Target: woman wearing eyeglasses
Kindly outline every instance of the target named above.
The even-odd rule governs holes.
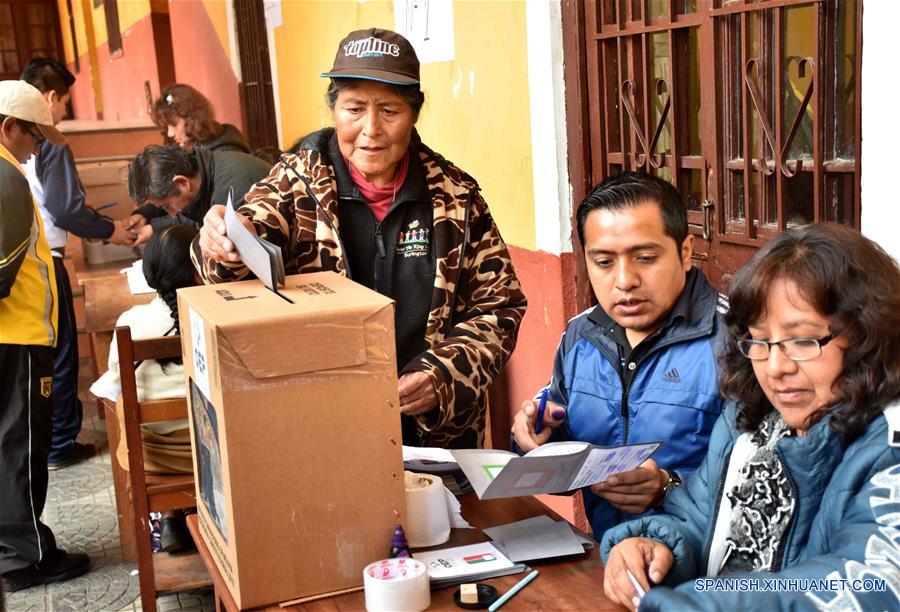
[[[665,500],[665,513],[622,524],[606,533],[602,545],[607,595],[633,609],[797,609],[835,606],[844,609],[888,610],[900,607],[900,274],[897,264],[872,242],[847,227],[816,225],[786,232],[770,241],[733,279],[726,322],[734,341],[725,351],[722,387],[730,401],[713,432],[708,455],[699,469]],[[642,600],[634,582],[649,591]]]

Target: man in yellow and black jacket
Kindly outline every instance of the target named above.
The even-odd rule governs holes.
[[[49,246],[21,164],[27,161],[45,138],[59,145],[66,141],[53,125],[50,109],[37,89],[23,81],[1,81],[0,86],[0,572],[6,590],[17,591],[31,586],[73,578],[86,572],[91,564],[85,554],[68,554],[57,547],[52,531],[39,520],[46,500],[48,478],[47,463],[51,434],[51,397],[53,374],[53,348],[56,344],[58,311],[55,278]]]

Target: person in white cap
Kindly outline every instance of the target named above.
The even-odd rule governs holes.
[[[86,572],[91,564],[85,554],[68,554],[57,547],[52,531],[39,520],[46,500],[48,477],[47,462],[51,436],[51,400],[53,373],[53,348],[57,341],[57,299],[54,270],[43,226],[22,167],[46,139],[56,144],[65,144],[65,139],[53,125],[50,109],[38,90],[24,81],[0,81],[0,501],[0,571],[6,591],[17,591],[32,586],[73,578]]]

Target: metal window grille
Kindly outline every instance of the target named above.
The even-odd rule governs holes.
[[[767,238],[796,225],[834,221],[859,228],[860,208],[859,172],[860,128],[861,0],[606,0],[582,2],[564,0],[564,30],[575,39],[566,47],[566,71],[570,124],[583,124],[583,135],[570,131],[570,143],[582,141],[569,165],[577,198],[606,177],[622,170],[644,170],[665,178],[678,188],[688,204],[692,232],[696,234],[695,261],[721,287]],[[583,65],[586,79],[575,73]]]

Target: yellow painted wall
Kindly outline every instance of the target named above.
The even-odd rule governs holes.
[[[203,0],[204,7],[215,30],[220,43],[223,49],[228,53],[230,52],[227,18],[227,11],[226,0]]]
[[[87,50],[88,42],[84,19],[84,12],[81,4],[81,0],[73,0],[72,5],[72,10],[74,17],[75,41],[79,54],[84,54]],[[66,0],[58,0],[57,4],[60,17],[60,27],[62,34],[65,57],[67,62],[72,62],[75,60],[71,34],[68,22],[68,6]]]
[[[507,243],[534,250],[535,240],[525,14],[525,2],[510,0],[454,1],[455,61],[423,65],[421,83],[427,99],[417,127],[425,142],[476,178]],[[282,1],[283,25],[274,31],[284,148],[300,136],[332,123],[323,98],[328,83],[318,75],[331,67],[339,41],[352,30],[374,27],[394,29],[393,2],[385,0],[362,2],[339,0],[331,2]]]
[[[74,54],[72,37],[69,25],[69,16],[67,4],[65,0],[57,0],[57,4],[60,28],[63,46],[63,57],[66,62],[70,62],[74,61]]]
[[[150,0],[118,0],[119,32],[123,34],[140,20],[148,16],[151,11],[150,4]],[[80,0],[83,2],[88,2],[92,5],[95,41],[98,46],[107,42],[108,38],[104,8],[102,4],[97,7],[93,7],[91,0]]]
[[[72,3],[75,20],[75,37],[79,54],[87,53],[89,46],[89,37],[85,27],[84,14],[84,7],[88,8],[92,17],[93,34],[93,44],[99,46],[107,41],[107,34],[105,14],[102,3],[99,7],[94,7],[92,0],[73,0]],[[167,11],[167,2],[160,0],[119,0],[118,5],[120,32],[124,34],[126,30],[150,14],[152,1],[154,11],[161,12]],[[74,61],[74,53],[68,21],[68,9],[66,0],[57,1],[66,62]],[[224,22],[224,0],[218,0],[218,2],[208,2],[208,4],[221,4],[222,18]],[[223,25],[222,32],[226,31]]]

